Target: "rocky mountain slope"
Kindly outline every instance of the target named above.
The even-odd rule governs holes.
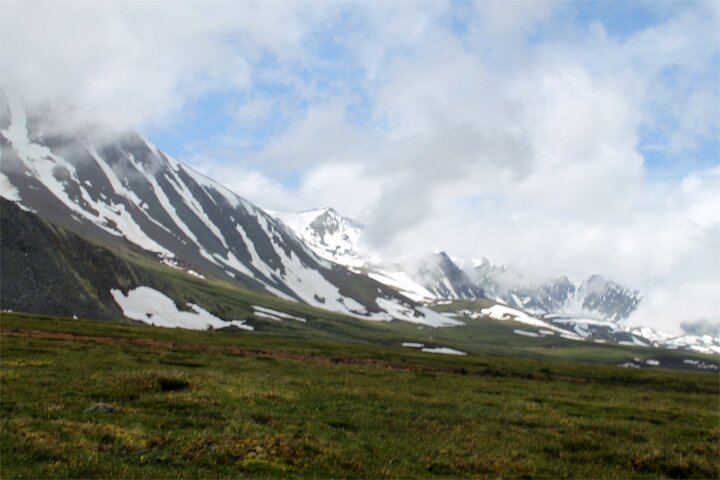
[[[170,265],[186,265],[197,271],[227,278],[244,286],[265,291],[279,296],[362,318],[385,320],[396,318],[419,322],[454,324],[449,320],[443,320],[390,288],[366,276],[352,272],[319,256],[309,248],[284,224],[244,199],[159,150],[143,138],[131,132],[119,133],[100,128],[69,128],[53,109],[27,111],[18,99],[0,94],[0,194],[47,220],[72,229],[83,235],[105,241],[135,245]]]
[[[78,235],[43,221],[34,214],[24,211],[13,202],[0,197],[0,230],[2,237],[0,244],[0,288],[3,309],[65,316],[70,317],[76,315],[87,318],[112,319],[123,319],[123,313],[111,296],[111,288],[134,288],[139,282],[154,283],[130,264],[121,260],[107,249],[91,244]]]

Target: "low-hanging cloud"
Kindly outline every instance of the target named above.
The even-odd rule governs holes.
[[[705,319],[702,319],[694,321],[683,321],[680,326],[683,332],[687,334],[698,335],[707,335],[720,336],[720,322],[716,321],[715,322]]]
[[[271,54],[277,57],[302,57],[302,40],[311,25],[332,8],[281,2],[251,3],[214,2],[210,5],[192,1],[175,2],[171,5],[161,1],[131,2],[114,1],[102,2],[33,2],[9,1],[2,4],[0,39],[3,84],[22,93],[28,102],[64,101],[96,120],[100,119],[118,126],[140,127],[172,124],[175,116],[183,114],[186,104],[210,91],[249,89],[253,81],[254,67],[263,55]]]

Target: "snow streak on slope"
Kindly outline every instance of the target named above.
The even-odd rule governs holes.
[[[460,326],[465,324],[463,322],[449,318],[427,308],[423,307],[418,308],[419,313],[409,306],[396,302],[398,301],[383,298],[379,298],[375,300],[385,311],[393,317],[415,323],[418,323],[435,327],[452,326]]]
[[[145,234],[122,204],[97,202],[88,193],[85,185],[80,184],[75,166],[56,155],[47,147],[30,141],[26,125],[27,121],[24,111],[14,99],[9,101],[13,116],[10,126],[1,132],[15,148],[17,153],[28,168],[27,173],[36,177],[51,193],[74,213],[94,222],[97,226],[114,235],[122,236],[146,250],[171,258],[173,254]],[[138,203],[138,198],[122,186],[114,173],[110,171],[104,163],[100,162],[109,181],[115,190]],[[81,203],[71,197],[66,188],[68,178],[78,184]],[[82,203],[91,208],[83,208]]]
[[[494,306],[481,310],[481,314],[497,320],[511,320],[540,328],[547,329],[567,334],[570,332],[554,326],[538,318],[532,316],[522,311],[502,305],[494,305]]]
[[[427,289],[412,279],[406,272],[400,271],[392,271],[388,269],[379,269],[368,272],[368,276],[379,282],[394,288],[407,297],[418,302],[431,302],[437,297]]]
[[[284,319],[289,319],[299,321],[305,323],[306,319],[304,318],[277,311],[266,307],[257,306],[253,306],[254,312],[255,310],[255,315],[263,317],[281,321]]]
[[[19,191],[12,185],[8,179],[4,174],[0,173],[0,196],[1,196],[11,201],[18,202],[20,201]]]

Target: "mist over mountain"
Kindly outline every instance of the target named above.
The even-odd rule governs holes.
[[[427,253],[418,259],[402,260],[385,258],[362,242],[366,230],[360,223],[342,216],[329,207],[295,214],[276,212],[270,213],[291,227],[318,255],[359,271],[366,270],[374,278],[388,285],[397,287],[413,298],[420,300],[443,299],[471,299],[490,298],[523,310],[540,314],[556,313],[591,314],[606,320],[619,321],[628,319],[641,303],[642,295],[636,290],[625,288],[596,274],[577,282],[572,282],[566,276],[538,281],[527,277],[517,268],[505,265],[495,265],[485,258],[475,261],[466,261],[451,258],[446,252]]]
[[[703,319],[693,322],[682,322],[681,327],[685,334],[702,336],[703,335],[708,335],[720,337],[720,322],[715,322]]]

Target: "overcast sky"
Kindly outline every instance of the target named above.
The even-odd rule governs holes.
[[[578,280],[598,272],[647,295],[633,321],[676,332],[683,321],[720,319],[720,2],[307,2],[124,2],[36,2],[0,3],[0,43],[2,83],[33,101],[62,98],[87,116],[123,128],[135,128],[165,150],[265,208],[293,211],[328,205],[367,224],[369,241],[389,254],[410,256],[439,249],[461,258],[487,257],[496,263],[513,263],[539,278],[565,273]]]

